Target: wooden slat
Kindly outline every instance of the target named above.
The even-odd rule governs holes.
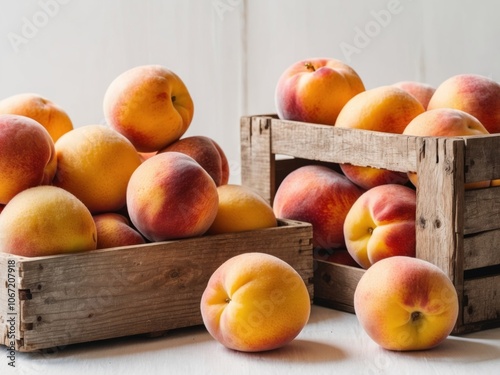
[[[354,307],[353,300],[356,287],[361,277],[365,271],[364,269],[352,267],[320,260],[315,260],[314,279],[314,299],[316,303],[348,312],[354,312]]]
[[[483,232],[464,237],[464,270],[470,270],[493,265],[500,264],[500,229]],[[500,299],[500,294],[496,297]]]
[[[313,290],[312,228],[310,224],[292,221],[280,220],[280,227],[239,233],[203,237],[68,255],[32,258],[24,258],[20,264],[19,288],[30,290],[31,298],[20,303],[22,325],[28,328],[24,331],[24,345],[17,350],[27,351],[121,336],[160,331],[201,324],[199,301],[210,276],[220,264],[234,255],[251,251],[270,253],[288,262],[299,272],[307,286],[312,300]]]
[[[464,297],[467,301],[467,305],[464,308],[464,324],[483,322],[489,321],[490,325],[494,320],[500,327],[500,275],[480,278],[465,281],[464,286]]]
[[[492,134],[487,136],[467,137],[464,138],[466,142],[465,165],[465,182],[475,182],[500,178],[500,134]]]
[[[490,188],[468,190],[465,192],[464,215],[464,234],[468,234],[491,230],[500,228],[500,187],[492,187]]]
[[[242,117],[240,124],[241,162],[241,183],[246,186],[252,189],[262,196],[268,203],[272,203],[275,191],[274,155],[271,154],[271,138],[270,117]]]
[[[277,154],[283,154],[308,159],[339,163],[349,163],[364,166],[369,166],[403,172],[416,171],[417,153],[416,143],[417,137],[361,130],[344,129],[331,126],[279,120],[273,119],[271,123],[272,131],[272,153]]]

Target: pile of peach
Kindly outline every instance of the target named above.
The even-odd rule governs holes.
[[[473,136],[500,132],[500,84],[493,80],[477,74],[463,74],[452,76],[435,88],[429,84],[413,81],[403,81],[366,90],[363,81],[353,68],[336,59],[310,59],[296,62],[283,72],[277,83],[275,94],[275,106],[280,119],[328,125],[345,128],[421,136]],[[415,221],[417,177],[415,173],[405,173],[341,163],[337,169],[315,166],[305,166],[288,175],[278,189],[273,204],[275,214],[280,217],[305,221],[313,223],[314,245],[324,259],[367,269],[378,260],[397,255],[415,256]],[[465,186],[468,189],[496,185],[498,181],[485,181]]]
[[[125,71],[112,81],[104,94],[103,109],[106,125],[96,124],[75,127],[67,113],[59,106],[41,95],[28,93],[11,96],[0,101],[0,251],[23,256],[40,256],[140,244],[212,234],[235,232],[277,226],[277,221],[271,206],[254,192],[240,185],[229,184],[229,164],[223,149],[212,139],[202,135],[184,136],[193,119],[194,105],[187,87],[175,73],[160,65],[144,65]]]

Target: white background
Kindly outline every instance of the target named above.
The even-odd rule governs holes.
[[[207,135],[220,143],[231,163],[231,182],[239,182],[239,116],[274,113],[274,89],[281,72],[296,61],[317,56],[341,59],[350,64],[362,78],[367,89],[401,80],[418,80],[435,86],[456,73],[478,73],[500,81],[499,15],[500,3],[494,0],[364,0],[121,0],[2,0],[0,7],[0,98],[23,92],[36,92],[56,102],[66,110],[76,126],[103,122],[102,101],[105,90],[113,79],[128,68],[144,64],[162,64],[177,73],[186,83],[195,103],[195,117],[186,135]]]

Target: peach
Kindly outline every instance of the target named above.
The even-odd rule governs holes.
[[[53,185],[66,189],[80,199],[89,209],[93,214],[117,211],[125,205],[127,185],[131,175],[142,162],[137,151],[128,139],[116,131],[104,125],[86,125],[75,129],[65,134],[55,143],[55,147],[58,161],[56,174],[53,180]]]
[[[153,152],[164,148],[180,138],[188,129],[194,113],[194,105],[188,89],[180,77],[170,70],[160,65],[142,65],[128,70],[116,77],[107,88],[103,101],[103,108],[106,121],[113,128],[128,138],[139,152]]]
[[[337,119],[336,127],[343,128],[367,130],[397,134],[401,134],[412,119],[425,111],[421,103],[412,95],[400,88],[392,86],[381,86],[361,93],[350,100],[342,109]],[[367,190],[376,186],[389,183],[405,184],[409,181],[405,173],[381,169],[372,168],[368,166],[360,166],[341,164],[343,174],[359,186]]]
[[[212,224],[217,214],[218,204],[218,197],[217,188],[213,179],[194,159],[182,153],[172,151],[158,154],[144,161],[134,172],[130,178],[126,193],[126,203],[131,221],[137,230],[150,241],[159,241],[198,236],[204,234]]]
[[[256,352],[276,349],[289,343],[300,333],[308,321],[311,308],[310,297],[304,281],[294,268],[282,260],[272,255],[254,252],[237,255],[224,262],[211,276],[201,298],[200,308],[204,325],[213,338],[229,349],[247,352]]]
[[[4,252],[21,256],[31,257],[52,255],[94,250],[96,246],[96,227],[91,214],[84,204],[73,195],[65,190],[54,186],[45,185],[25,189],[9,201],[0,216],[0,249]]]
[[[277,226],[277,221],[272,208],[268,202],[254,191],[247,187],[235,184],[226,184],[217,187],[219,199],[219,204],[217,214],[207,233],[212,234],[232,233],[237,232],[260,229],[275,227]]]
[[[357,318],[364,330],[377,344],[386,349],[397,351],[424,350],[432,348],[443,342],[453,330],[457,320],[459,308],[457,293],[452,283],[444,272],[432,263],[416,258],[401,256],[396,256],[381,260],[375,264],[364,273],[356,287],[354,295],[354,307]]]
[[[53,141],[46,129],[36,121],[25,116],[4,114],[0,116],[0,204],[6,204],[17,194],[25,189],[43,184],[49,184],[52,180],[56,170],[56,157]]]
[[[280,119],[306,122],[330,125],[334,125],[341,108],[355,95],[365,90],[362,80],[352,67],[339,60],[328,58],[314,58],[295,62],[283,72],[278,81],[275,91],[275,106]]]
[[[406,127],[403,134],[419,136],[450,136],[448,137],[482,135],[489,134],[487,130],[477,118],[461,110],[446,108],[431,109],[415,117]],[[490,186],[490,181],[482,181],[478,182],[465,184],[466,189],[486,187]],[[408,174],[410,179],[414,186],[417,186],[418,181],[416,173],[412,172]]]
[[[174,151],[183,153],[191,157],[196,161],[210,174],[217,186],[227,184],[229,177],[229,166],[225,154],[221,148],[217,145],[215,141],[208,137],[197,135],[183,138],[171,144],[165,148],[159,151],[159,153],[163,152]]]
[[[500,132],[500,84],[497,82],[487,77],[475,74],[460,74],[451,77],[440,84],[437,88],[428,105],[428,109],[445,108],[451,108],[461,110],[468,113],[477,118],[490,133],[496,133]]]
[[[8,97],[0,101],[0,114],[13,114],[22,115],[33,119],[40,123],[48,132],[55,143],[65,133],[73,129],[73,124],[71,119],[68,115],[65,110],[52,101],[38,94],[32,93],[23,93]]]
[[[343,224],[348,211],[364,191],[339,173],[325,166],[310,165],[299,168],[287,175],[278,188],[273,203],[273,209],[276,217],[307,222],[313,225],[313,246],[317,248],[337,248],[345,246]]]
[[[93,216],[97,232],[97,249],[109,248],[123,246],[143,244],[146,242],[140,233],[132,227],[128,218],[123,215],[116,213],[101,213]]]
[[[396,184],[385,184],[373,188],[363,193],[353,205],[347,214],[344,223],[344,233],[347,250],[360,266],[367,269],[382,259],[396,255],[415,256],[416,250],[416,231],[415,227],[416,213],[416,192],[408,187]]]
[[[429,84],[417,81],[400,81],[393,84],[393,86],[400,88],[406,91],[415,97],[422,105],[426,109],[430,100],[434,93],[436,89],[435,87]]]

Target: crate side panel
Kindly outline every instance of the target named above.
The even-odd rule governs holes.
[[[466,144],[465,163],[465,182],[475,182],[500,178],[500,134],[490,134],[492,135],[483,136],[465,137]]]
[[[64,257],[38,258],[26,264],[23,270],[23,286],[32,290],[32,299],[24,302],[23,323],[33,329],[25,331],[24,351],[121,336],[173,329],[202,323],[199,307],[200,298],[210,276],[220,264],[234,255],[250,251],[258,251],[275,255],[291,264],[303,278],[312,297],[312,227],[308,224],[300,224],[230,235],[208,236],[204,238],[161,243],[128,249],[119,249]]]
[[[464,270],[468,270],[500,264],[500,229],[483,232],[464,237]]]
[[[316,259],[314,273],[314,299],[316,303],[348,312],[354,312],[354,292],[359,281],[365,270],[358,268],[337,264]]]
[[[270,117],[242,117],[240,124],[241,175],[241,183],[257,192],[270,204],[273,200],[275,191],[274,178],[274,155],[271,154],[271,140]]]
[[[492,276],[468,280],[466,280],[464,284],[464,295],[467,301],[467,305],[464,308],[464,323],[467,324],[490,321],[496,321],[498,326],[500,326],[500,275],[496,275]]]
[[[271,123],[272,133],[272,152],[276,154],[283,154],[313,160],[319,160],[327,162],[343,163],[380,168],[403,172],[416,171],[417,155],[417,137],[369,131],[338,128],[331,126],[279,120],[273,119]]]
[[[500,186],[494,187],[480,189],[468,190],[465,191],[464,212],[464,234],[476,233],[500,228]]]

